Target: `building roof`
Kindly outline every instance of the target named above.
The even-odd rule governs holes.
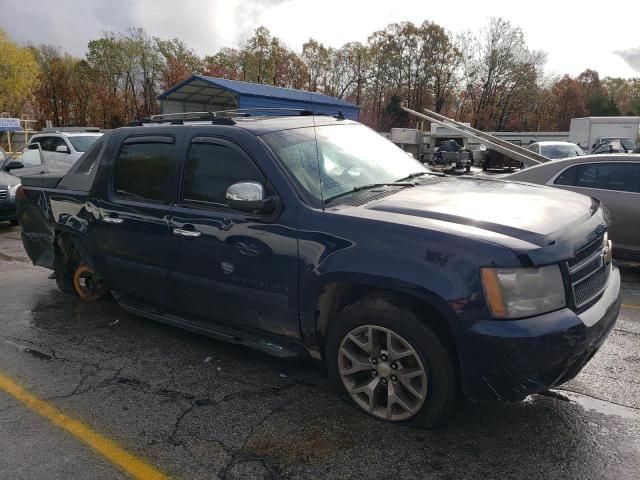
[[[237,94],[258,97],[280,99],[305,102],[328,105],[355,108],[360,109],[358,105],[333,97],[320,93],[294,89],[252,83],[234,80],[197,75],[192,76],[158,96],[158,100],[165,100],[174,92],[194,81],[206,82],[212,86],[227,90]]]

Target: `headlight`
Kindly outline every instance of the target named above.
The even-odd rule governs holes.
[[[16,192],[18,188],[21,184],[19,183],[11,187],[10,185],[8,188],[8,192],[10,200],[14,200],[15,198]]]
[[[561,273],[558,264],[539,268],[481,268],[481,275],[485,296],[493,318],[521,318],[549,312],[566,306],[565,289]]]

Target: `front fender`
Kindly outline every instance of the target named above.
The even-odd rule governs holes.
[[[488,239],[450,228],[440,228],[438,223],[429,226],[408,224],[402,216],[390,216],[387,220],[373,219],[355,215],[351,210],[349,215],[338,212],[304,210],[300,218],[299,243],[299,287],[300,325],[302,337],[312,348],[317,345],[316,330],[318,299],[326,287],[337,282],[366,286],[399,293],[421,300],[440,313],[445,320],[457,343],[467,324],[489,316],[480,278],[480,267],[489,265],[520,266],[521,261],[515,252]]]

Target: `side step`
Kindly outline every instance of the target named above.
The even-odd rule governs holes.
[[[230,343],[242,345],[279,358],[292,358],[308,356],[306,349],[302,345],[292,342],[285,342],[266,336],[261,336],[228,326],[219,324],[212,321],[208,322],[178,315],[173,313],[162,311],[142,303],[129,297],[124,296],[117,299],[120,307],[131,313],[167,324]]]

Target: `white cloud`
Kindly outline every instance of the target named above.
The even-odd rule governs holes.
[[[335,48],[349,41],[364,41],[374,31],[392,22],[408,20],[418,24],[425,20],[435,21],[450,31],[476,30],[483,26],[491,16],[501,16],[522,28],[531,48],[546,51],[548,60],[546,68],[549,73],[576,75],[587,68],[597,69],[603,76],[638,77],[637,66],[624,55],[640,47],[640,40],[632,22],[640,15],[640,3],[636,0],[618,0],[613,10],[589,8],[585,2],[562,2],[555,0],[541,0],[529,4],[500,0],[463,0],[453,3],[411,0],[324,0],[317,2],[306,0],[118,0],[67,0],[63,2],[4,1],[0,26],[8,31],[11,38],[21,42],[57,44],[75,55],[83,54],[90,39],[98,37],[104,30],[124,31],[128,28],[140,26],[155,36],[180,38],[201,54],[211,54],[221,47],[235,45],[259,25],[264,25],[293,49],[299,50],[308,38],[313,37]]]

